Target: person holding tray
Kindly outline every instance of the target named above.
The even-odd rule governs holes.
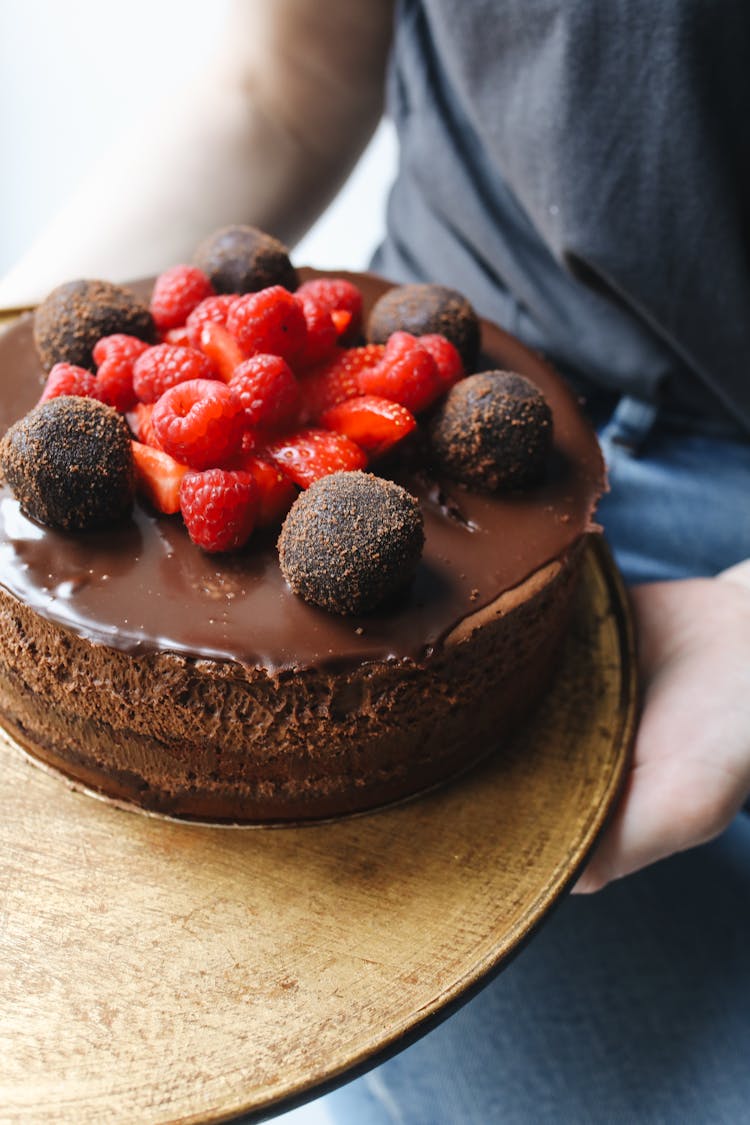
[[[148,133],[122,145],[109,161],[119,174],[93,177],[0,286],[4,304],[74,275],[140,276],[187,257],[200,236],[227,222],[250,222],[294,243],[333,196],[370,137],[386,102],[400,141],[399,169],[389,200],[387,233],[372,268],[396,281],[441,281],[463,291],[479,311],[552,359],[585,398],[607,457],[611,487],[598,513],[632,593],[639,637],[644,704],[631,774],[618,810],[570,898],[514,964],[437,1030],[323,1102],[332,1120],[362,1125],[624,1120],[736,1122],[746,1117],[750,1094],[746,1049],[750,1026],[750,820],[742,809],[750,791],[750,249],[750,134],[734,125],[750,107],[750,8],[740,0],[672,0],[592,6],[584,0],[451,4],[446,0],[331,0],[258,0],[234,5],[223,51],[200,82],[150,118]]]

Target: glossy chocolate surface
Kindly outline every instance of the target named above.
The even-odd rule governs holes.
[[[407,466],[389,467],[389,474],[421,498],[425,520],[426,546],[412,586],[399,603],[362,618],[340,618],[307,605],[289,591],[279,568],[274,536],[253,537],[243,553],[225,556],[207,556],[190,542],[179,517],[159,517],[137,502],[131,521],[107,533],[60,534],[25,519],[8,488],[0,487],[0,584],[47,619],[72,629],[89,640],[132,653],[163,650],[263,666],[272,671],[310,667],[344,667],[364,661],[424,657],[465,617],[486,605],[567,549],[592,527],[592,513],[603,486],[604,472],[599,448],[570,391],[546,364],[508,335],[485,322],[482,341],[484,367],[515,369],[533,380],[548,398],[554,414],[555,448],[544,483],[522,494],[487,497],[451,483],[430,481],[422,470]],[[45,379],[32,342],[32,317],[29,313],[0,336],[0,434],[37,401]],[[369,306],[388,286],[377,278],[356,275]],[[147,295],[147,282],[133,287]]]

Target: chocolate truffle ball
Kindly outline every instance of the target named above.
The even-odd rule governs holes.
[[[92,349],[101,337],[121,332],[151,343],[157,342],[156,330],[148,307],[127,289],[106,281],[96,280],[75,280],[55,288],[35,311],[34,336],[38,353],[45,370],[49,371],[55,363],[66,362],[85,368],[93,366]]]
[[[283,574],[292,590],[307,601],[336,614],[357,614],[369,612],[404,586],[411,578],[421,555],[424,542],[423,519],[417,500],[401,486],[368,473],[356,471],[337,473],[321,478],[299,496],[286,517],[279,540],[280,561]]]
[[[287,247],[270,235],[254,227],[237,225],[223,228],[215,232],[199,244],[194,256],[194,264],[208,275],[217,293],[243,293],[254,292],[278,284],[293,292],[299,284],[299,278],[290,260]]]
[[[480,325],[477,315],[469,301],[458,291],[436,284],[409,284],[390,289],[373,305],[368,324],[368,339],[374,343],[384,343],[394,331],[405,331],[417,336],[438,333],[443,335],[454,344],[461,356],[466,372],[473,372],[476,367],[480,342]]]
[[[19,501],[24,514],[50,527],[68,530],[88,530],[110,525],[125,516],[132,506],[134,491],[134,469],[130,437],[126,423],[116,410],[92,399],[70,396],[61,396],[38,405],[9,429],[0,444],[0,466],[7,482]]]
[[[553,437],[552,414],[546,399],[535,385],[519,374],[499,371],[490,371],[468,377],[454,386],[433,419],[430,430],[430,439],[435,459],[440,467],[450,476],[480,490],[517,489],[535,484],[542,478]]]

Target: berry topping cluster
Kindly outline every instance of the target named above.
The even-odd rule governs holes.
[[[456,349],[447,338],[395,331],[384,344],[360,344],[364,304],[358,288],[346,278],[320,278],[303,283],[294,293],[279,283],[241,293],[216,293],[211,277],[193,264],[171,267],[155,281],[149,311],[162,341],[150,344],[136,336],[116,331],[93,343],[91,369],[60,362],[52,368],[41,400],[72,394],[109,404],[126,417],[132,435],[137,491],[162,514],[181,514],[191,538],[204,550],[219,552],[241,548],[256,526],[279,526],[300,491],[333,473],[363,470],[416,430],[417,416],[432,407],[465,372]],[[228,249],[223,235],[220,277],[227,277]]]
[[[147,504],[166,516],[180,513],[191,539],[207,553],[242,549],[257,527],[279,528],[292,508],[280,540],[289,584],[314,603],[339,612],[362,612],[393,590],[421,550],[421,533],[411,516],[411,503],[364,471],[413,433],[424,415],[435,461],[454,478],[480,488],[515,487],[539,476],[548,445],[549,410],[534,388],[485,376],[466,377],[478,348],[479,322],[465,297],[438,286],[403,286],[390,291],[371,309],[367,342],[363,337],[363,296],[350,279],[322,277],[300,284],[283,245],[253,228],[237,227],[223,229],[200,246],[194,264],[174,266],[157,278],[148,308],[125,290],[100,282],[77,282],[54,292],[37,312],[37,341],[49,372],[38,409],[88,399],[94,411],[104,409],[128,437],[129,452],[119,473]],[[331,559],[325,563],[327,585],[321,594],[302,555],[317,536],[340,559],[361,559],[344,583]],[[26,507],[34,517],[61,527],[96,526],[113,515],[108,509],[86,521],[59,514],[60,501],[27,500],[34,489],[25,480]],[[408,544],[400,547],[391,578],[383,570],[383,551],[373,547],[372,534],[395,536],[394,511],[410,526]],[[10,484],[19,479],[17,443],[29,435],[22,428],[7,448]],[[366,573],[365,558],[376,559],[384,580]],[[72,449],[70,407],[65,407],[67,449]],[[309,560],[313,570],[325,552],[319,543]],[[321,481],[344,476],[345,482],[319,487]],[[299,496],[314,489],[314,501]]]

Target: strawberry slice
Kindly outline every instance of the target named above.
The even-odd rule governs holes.
[[[320,424],[349,438],[362,448],[371,459],[380,456],[401,440],[417,426],[416,419],[406,407],[381,397],[369,395],[351,398],[330,408],[321,415]]]
[[[367,458],[362,449],[347,437],[329,430],[308,428],[285,436],[270,443],[265,447],[265,452],[287,477],[303,488],[307,488],[321,477],[337,472],[361,469],[366,466]]]
[[[140,443],[160,450],[161,446],[155,433],[152,422],[152,415],[154,407],[153,403],[139,403],[126,413],[126,420],[134,438]]]
[[[180,511],[180,487],[183,477],[190,471],[188,466],[179,463],[163,451],[133,440],[131,444],[135,466],[137,491],[143,496],[160,512],[167,514],[174,514]]]
[[[353,315],[350,311],[343,309],[334,309],[329,313],[334,324],[338,336],[343,338],[352,323]]]
[[[328,408],[359,394],[359,377],[361,373],[378,365],[383,358],[385,346],[371,344],[365,346],[341,350],[335,358],[314,368],[299,379],[303,408],[303,417],[314,421]]]
[[[361,371],[358,378],[360,394],[380,396],[402,404],[415,414],[428,408],[442,392],[441,382],[436,362],[428,351],[421,346],[417,338],[406,332],[398,331],[391,335],[386,345],[382,361],[378,366]]]
[[[298,495],[298,491],[295,485],[278,467],[269,457],[265,458],[254,453],[241,453],[236,460],[237,467],[251,474],[255,481],[258,491],[258,508],[256,522],[259,527],[279,526]]]
[[[247,358],[239,344],[232,334],[222,325],[208,320],[200,329],[199,342],[200,350],[206,355],[213,365],[220,378],[228,383],[237,367]]]

